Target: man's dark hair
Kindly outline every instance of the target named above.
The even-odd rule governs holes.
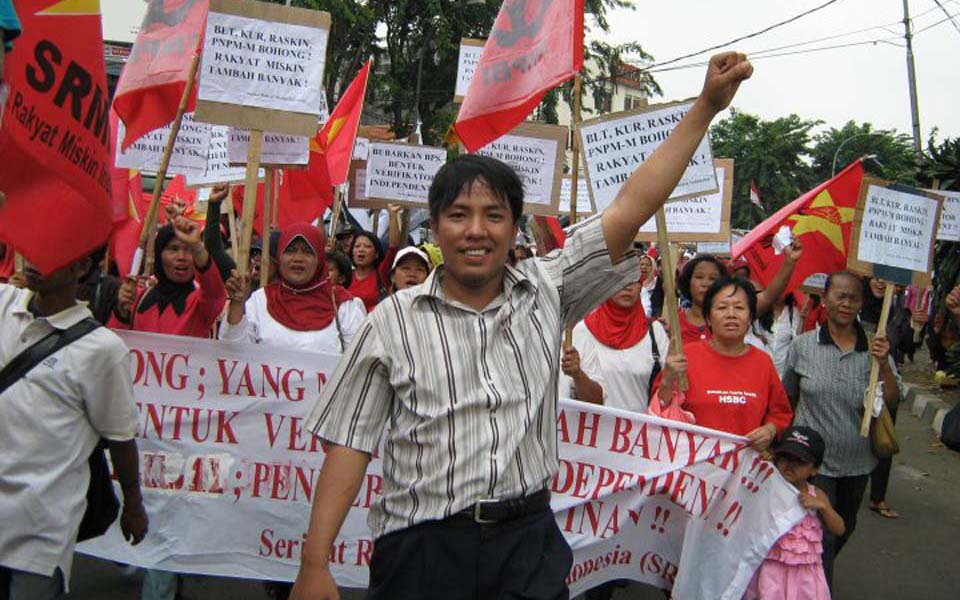
[[[824,289],[824,296],[827,294],[837,278],[848,278],[851,280],[856,282],[862,298],[866,297],[865,283],[861,276],[847,270],[840,270],[830,274],[827,278]]]
[[[465,189],[469,189],[475,181],[482,180],[490,189],[495,196],[501,200],[510,208],[514,223],[518,223],[522,215],[524,194],[523,185],[519,177],[510,166],[494,158],[473,154],[464,154],[445,164],[436,174],[431,184],[428,196],[430,214],[432,221],[437,222],[442,211],[448,208]]]
[[[690,287],[691,282],[694,271],[700,263],[708,262],[716,266],[720,275],[720,280],[730,278],[725,265],[717,257],[710,255],[699,255],[686,263],[683,268],[678,281],[678,286],[682,295],[688,299],[692,298]]]
[[[722,290],[729,287],[734,288],[728,296],[736,294],[737,290],[743,290],[747,297],[750,321],[751,324],[755,321],[757,313],[757,292],[750,281],[742,278],[730,278],[725,276],[715,281],[706,292],[702,308],[705,319],[709,322],[709,316],[712,305],[717,294]]]

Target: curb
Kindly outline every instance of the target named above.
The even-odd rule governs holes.
[[[905,392],[902,407],[909,410],[914,416],[929,424],[938,437],[942,429],[942,424],[945,416],[952,406],[940,399],[928,390],[914,384],[904,383],[903,385]]]

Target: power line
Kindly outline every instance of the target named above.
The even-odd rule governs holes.
[[[960,13],[956,13],[952,14],[952,15],[945,11],[947,17],[943,19],[914,32],[914,36],[915,35],[937,26],[948,21],[952,23],[955,29],[957,29],[960,33],[960,26],[952,19]]]

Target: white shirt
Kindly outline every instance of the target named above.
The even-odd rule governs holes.
[[[582,322],[574,328],[573,347],[578,351],[580,358],[580,368],[591,380],[600,385],[602,392],[602,402],[606,405],[608,396],[608,388],[597,351],[598,343],[585,343],[577,338],[577,327],[582,327]],[[577,395],[574,380],[561,371],[559,371],[558,389],[560,396],[581,400]]]
[[[792,342],[797,336],[797,329],[800,318],[799,312],[795,307],[785,306],[779,317],[774,321],[772,334],[769,338],[770,351],[778,373],[782,378],[784,371],[788,352]]]
[[[342,354],[336,319],[324,329],[311,331],[299,331],[291,329],[275,320],[268,311],[265,291],[261,288],[255,291],[245,304],[245,315],[237,325],[231,325],[226,318],[222,322],[218,338],[227,341],[240,341],[252,343],[263,343],[284,347],[289,349]],[[367,315],[363,302],[357,297],[340,304],[338,312],[344,345],[349,345]]]
[[[52,355],[0,394],[0,566],[51,577],[58,566],[69,583],[75,537],[86,506],[86,493],[89,482],[88,458],[101,437],[120,442],[133,439],[137,423],[127,348],[115,333],[102,326]],[[64,330],[93,314],[81,303],[46,318],[36,318],[27,308],[33,293],[0,283],[0,366],[8,363],[18,354],[56,329]]]
[[[574,345],[582,352],[587,348],[598,357],[604,379],[608,392],[604,400],[604,405],[636,412],[646,412],[649,398],[649,381],[654,363],[650,333],[634,346],[621,350],[609,347],[598,341],[582,321],[573,330]],[[658,322],[651,322],[651,330],[656,340],[662,367],[669,350],[669,339],[663,326]]]

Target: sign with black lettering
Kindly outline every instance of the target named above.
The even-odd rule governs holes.
[[[455,90],[454,103],[462,103],[469,87],[470,82],[477,67],[486,41],[481,39],[461,38],[458,60],[457,78],[455,86]]]
[[[425,208],[428,202],[428,190],[436,173],[446,161],[447,150],[441,148],[409,144],[380,142],[371,144],[365,173],[366,177],[367,199],[357,199],[350,208],[382,208],[388,203],[395,203],[412,207]]]
[[[622,186],[633,172],[650,156],[669,135],[693,105],[693,100],[677,103],[656,105],[638,110],[628,111],[607,115],[583,122],[578,127],[585,160],[589,188],[597,210],[601,211],[611,204]],[[671,195],[672,200],[713,193],[718,190],[713,158],[708,136],[704,136],[697,148],[683,176]]]
[[[960,241],[960,192],[952,191],[930,190],[925,190],[931,193],[942,196],[944,200],[942,206],[941,215],[938,227],[937,240],[958,242],[956,241]]]
[[[296,135],[314,135],[321,114],[323,69],[330,23],[329,13],[248,0],[211,0],[205,33],[199,79],[197,119],[212,123]]]
[[[271,167],[300,166],[309,164],[310,142],[309,137],[274,133],[264,133],[261,148],[260,165]],[[229,133],[228,152],[230,165],[245,165],[247,161],[247,152],[250,140],[250,131],[230,127]]]
[[[207,151],[206,166],[202,174],[186,174],[186,186],[191,187],[207,186],[222,183],[239,182],[245,180],[245,167],[231,167],[228,158],[228,148],[229,128],[225,126],[211,126],[211,134]],[[263,178],[263,172],[261,168],[259,177]]]
[[[195,122],[193,113],[185,113],[170,158],[167,170],[167,175],[203,175],[207,167],[207,160],[211,139],[211,124]],[[136,169],[146,174],[155,174],[159,169],[161,160],[168,141],[172,125],[157,129],[136,140],[126,151],[121,151],[121,142],[124,138],[126,130],[122,121],[118,120],[118,130],[116,134],[116,149],[115,166],[122,168]]]
[[[577,215],[578,219],[591,215],[595,212],[591,201],[587,181],[582,174],[578,179],[577,192]],[[569,215],[571,211],[572,185],[572,178],[568,175],[562,178],[561,183],[558,211],[562,215]]]
[[[907,285],[912,283],[920,285],[925,284],[932,267],[935,236],[940,217],[942,196],[900,184],[864,177],[855,214],[848,256],[848,267],[856,272],[879,277],[891,283]]]
[[[715,242],[728,243],[730,238],[730,219],[733,190],[734,160],[730,159],[715,159],[715,171],[717,180],[721,182],[721,189],[714,193],[682,199],[665,205],[664,209],[671,241],[684,242]],[[656,219],[651,218],[640,228],[636,240],[648,242],[657,240]]]
[[[477,154],[493,157],[509,165],[522,180],[524,192],[524,214],[553,215],[557,214],[562,174],[563,160],[568,134],[567,128],[562,126],[530,123],[523,123],[507,134],[477,150]]]

